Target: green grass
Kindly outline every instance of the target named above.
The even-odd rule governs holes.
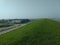
[[[60,45],[60,23],[49,19],[41,19],[43,20],[39,20],[32,22],[32,23],[20,28],[5,34],[1,35],[0,38],[0,45]]]

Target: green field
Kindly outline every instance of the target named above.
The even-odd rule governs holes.
[[[20,28],[5,34],[1,35],[0,36],[0,45],[60,45],[60,22],[57,22],[53,20],[47,19],[40,19],[42,20],[37,20],[33,22],[32,23]]]

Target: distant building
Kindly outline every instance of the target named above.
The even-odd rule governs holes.
[[[29,19],[10,19],[4,20],[5,19],[1,20],[0,19],[0,23],[25,23],[29,22]]]

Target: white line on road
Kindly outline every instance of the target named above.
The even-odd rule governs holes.
[[[21,25],[17,25],[16,27],[6,30],[5,30],[1,32],[0,31],[0,35],[4,34],[11,31],[24,26],[28,24],[19,24]]]

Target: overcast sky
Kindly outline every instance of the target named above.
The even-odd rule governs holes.
[[[17,18],[48,18],[46,17],[51,18],[53,17],[57,18],[55,17],[59,18],[60,16],[60,0],[0,0],[0,19],[4,19]]]

